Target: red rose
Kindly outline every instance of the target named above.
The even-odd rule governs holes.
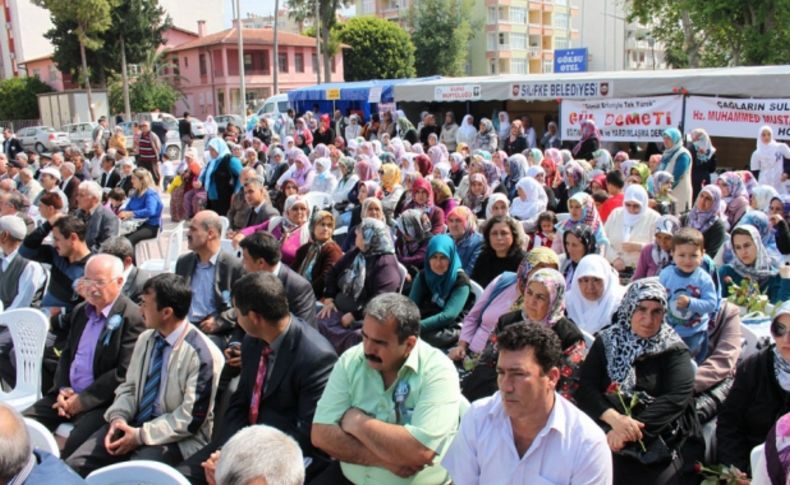
[[[620,391],[620,387],[618,382],[612,382],[608,387],[606,391],[607,394],[618,394]]]
[[[702,469],[703,467],[701,463],[700,462],[696,462],[694,466],[694,472],[695,474],[699,474],[702,473]]]
[[[561,370],[561,374],[562,376],[567,378],[572,376],[573,372],[571,368],[567,366],[563,366]]]

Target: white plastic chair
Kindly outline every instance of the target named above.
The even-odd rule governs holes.
[[[163,232],[159,239],[160,251],[164,259],[150,259],[137,264],[139,268],[154,275],[167,272],[174,273],[177,259],[180,254],[183,242],[184,222],[180,222],[175,228]]]
[[[233,246],[233,241],[230,239],[226,239],[222,238],[221,241],[221,251],[231,254],[240,259],[242,257],[242,253],[241,248],[237,248]]]
[[[230,226],[230,223],[229,219],[225,216],[220,216],[221,225],[221,227],[222,225],[220,238],[223,239],[226,237],[226,234]]]
[[[404,265],[399,262],[398,265],[398,270],[400,274],[401,278],[401,281],[400,286],[398,291],[399,293],[403,293],[403,292],[408,274],[408,270],[407,269]]]
[[[24,421],[29,434],[32,447],[48,452],[56,457],[60,457],[60,451],[56,441],[52,433],[42,424],[30,418],[24,418]]]
[[[761,444],[752,449],[750,456],[750,463],[752,476],[751,485],[771,485],[771,481],[767,471],[764,448],[764,444]]]
[[[88,475],[85,480],[88,485],[190,485],[189,481],[175,469],[163,463],[146,460],[133,460],[108,466],[95,471]]]
[[[476,282],[472,280],[470,280],[471,293],[474,295],[475,299],[475,303],[479,302],[484,290],[481,285],[480,285]]]
[[[324,192],[309,192],[303,195],[313,211],[318,210],[322,210],[328,207],[331,207],[333,203],[332,195]]]
[[[744,360],[754,353],[758,351],[758,343],[759,339],[756,333],[747,325],[741,324],[742,342],[742,352],[741,350],[740,360]]]
[[[10,331],[16,357],[16,387],[8,393],[0,391],[0,401],[19,411],[25,410],[36,402],[41,396],[41,375],[44,349],[50,320],[38,309],[24,308],[5,311],[0,316],[0,326],[6,326]]]
[[[594,335],[591,334],[585,330],[581,328],[579,328],[583,336],[584,341],[586,346],[588,350],[592,347],[593,344],[595,339]]]

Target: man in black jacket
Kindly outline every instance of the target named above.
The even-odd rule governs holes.
[[[317,402],[321,395],[337,357],[328,341],[317,331],[288,312],[288,300],[281,282],[271,274],[259,272],[246,275],[236,282],[232,294],[234,307],[240,325],[247,334],[242,344],[241,357],[241,376],[239,386],[231,398],[231,403],[223,419],[216,428],[212,442],[181,465],[178,469],[194,484],[206,483],[201,463],[207,459],[206,467],[214,467],[219,457],[216,451],[239,430],[250,425],[263,424],[276,428],[294,438],[299,444],[305,457],[311,458],[312,465],[307,470],[308,476],[327,465],[326,456],[310,444],[311,423]]]
[[[33,418],[53,431],[59,424],[68,422],[75,426],[66,442],[62,456],[67,457],[92,434],[104,424],[103,414],[114,398],[115,389],[123,381],[137,338],[144,328],[143,322],[137,305],[121,294],[123,264],[116,257],[108,255],[96,255],[89,260],[85,268],[85,275],[77,284],[78,291],[87,299],[67,315],[69,331],[66,344],[58,363],[53,386],[41,399],[25,412],[26,416]]]
[[[178,123],[178,127],[179,135],[181,142],[181,153],[185,153],[186,148],[190,147],[193,139],[192,126],[191,118],[189,112],[184,112],[183,117]]]
[[[3,130],[3,152],[6,156],[8,161],[14,160],[17,154],[24,151],[19,141],[9,127],[5,127]]]
[[[96,253],[103,242],[119,233],[119,219],[112,211],[102,205],[102,190],[98,183],[91,181],[84,181],[79,184],[77,194],[77,205],[78,209],[75,215],[79,217],[85,221],[87,226],[86,239],[86,243],[92,252]]]

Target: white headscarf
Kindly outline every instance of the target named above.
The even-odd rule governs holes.
[[[765,125],[759,129],[756,146],[756,148],[759,156],[771,159],[775,158],[777,150],[778,144],[775,140],[772,128],[767,125]],[[767,131],[771,133],[771,138],[770,142],[766,143],[762,142],[762,136],[763,131]]]
[[[515,197],[511,206],[510,213],[512,216],[525,221],[534,219],[542,212],[546,210],[548,202],[548,198],[541,184],[531,177],[523,177],[516,185],[517,189],[521,189],[526,194],[526,199],[522,200],[520,196]]]
[[[633,228],[644,216],[645,212],[648,208],[648,195],[644,187],[638,184],[632,184],[626,188],[624,196],[624,204],[630,202],[640,203],[641,209],[638,214],[631,214],[627,207],[623,206],[623,233],[624,241],[628,241]]]
[[[568,316],[579,327],[593,335],[611,322],[611,318],[620,303],[625,292],[625,288],[621,286],[618,274],[603,256],[596,254],[590,254],[583,257],[578,264],[574,273],[570,288],[566,297],[566,308]],[[595,301],[587,300],[582,294],[578,280],[583,277],[594,277],[604,281],[604,289],[601,297]]]
[[[473,116],[468,114],[463,117],[461,125],[458,130],[457,136],[459,140],[464,142],[468,144],[475,139],[478,130],[473,123]]]
[[[498,115],[499,127],[498,134],[501,140],[506,139],[510,134],[510,128],[511,124],[509,118],[509,114],[505,111],[500,111]]]
[[[509,200],[505,194],[499,193],[494,193],[489,196],[486,207],[486,220],[491,219],[493,216],[492,211],[497,202],[502,201],[505,203],[508,208],[508,214],[509,212],[510,204]]]

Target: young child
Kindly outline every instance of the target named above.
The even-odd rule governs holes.
[[[162,157],[161,167],[161,171],[163,179],[163,189],[167,189],[167,188],[172,181],[176,174],[176,163],[171,160],[167,155],[168,154],[163,154]]]
[[[105,206],[117,215],[120,211],[123,205],[126,200],[126,195],[122,188],[117,187],[112,189],[109,193],[107,202]]]
[[[554,212],[550,211],[544,211],[537,217],[537,230],[534,234],[528,246],[528,251],[538,247],[546,247],[551,248],[556,236],[556,226],[558,222],[557,218]]]
[[[648,277],[658,276],[661,271],[672,263],[672,240],[673,236],[681,226],[679,221],[675,216],[669,215],[663,215],[656,221],[656,225],[654,233],[654,242],[644,246],[641,252],[636,268],[632,277],[632,281]]]
[[[668,323],[673,327],[689,348],[692,356],[699,364],[707,357],[707,334],[708,322],[718,308],[719,296],[711,276],[700,267],[703,261],[704,249],[704,239],[702,233],[692,228],[680,228],[672,237],[672,256],[674,264],[666,267],[660,273],[660,282],[667,288],[669,305],[667,316]]]

